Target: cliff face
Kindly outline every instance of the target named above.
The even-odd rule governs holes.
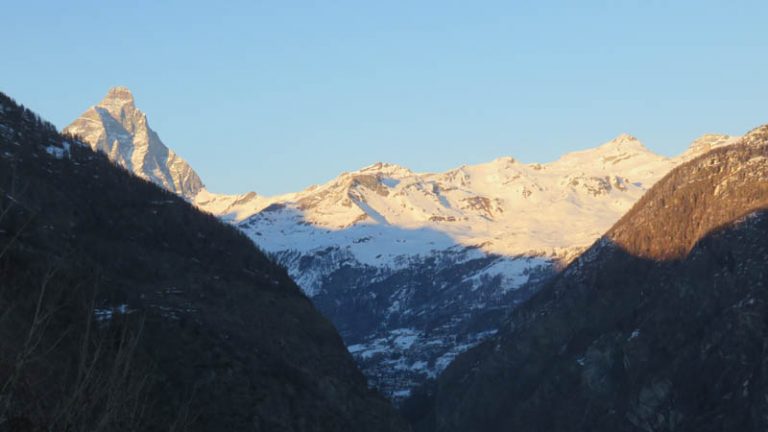
[[[145,114],[136,108],[132,94],[128,89],[114,86],[100,103],[90,108],[64,130],[65,133],[79,136],[95,150],[105,153],[111,161],[142,178],[153,182],[188,199],[192,199],[203,187],[203,183],[193,169],[181,158],[163,144],[156,132],[150,128]]]
[[[438,380],[437,386],[410,400],[407,413],[419,429],[446,431],[486,431],[517,430],[540,431],[680,431],[763,430],[767,427],[768,361],[765,352],[768,342],[768,266],[768,187],[768,130],[764,127],[752,131],[737,145],[712,151],[679,167],[657,183],[642,200],[603,237],[538,294],[514,312],[495,337],[457,359]]]
[[[320,315],[284,271],[235,229],[197,210],[180,197],[115,167],[104,155],[69,137],[59,135],[54,128],[0,93],[0,325],[0,423],[25,430],[94,430],[305,431],[348,430],[397,431],[407,429],[384,399],[369,389],[332,325]],[[102,107],[118,118],[133,116],[128,105]],[[126,153],[124,161],[134,163],[140,159]],[[141,118],[126,123],[142,126]],[[120,139],[113,148],[120,154]]]

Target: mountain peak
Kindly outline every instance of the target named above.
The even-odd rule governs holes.
[[[363,171],[368,170],[382,170],[390,168],[401,168],[398,165],[390,163],[378,161],[378,162],[372,164],[362,168],[361,170]]]
[[[95,106],[90,108],[71,124],[65,128],[65,132],[79,136],[95,150],[102,151],[115,163],[125,168],[140,177],[151,181],[169,190],[190,199],[196,195],[203,187],[202,182],[191,167],[164,144],[156,133],[150,128],[145,114],[135,107],[133,94],[128,88],[117,86],[110,89],[102,100]]]
[[[638,139],[632,135],[627,133],[620,133],[613,141],[621,142],[634,141],[638,141]]]
[[[377,162],[373,164],[362,168],[358,172],[370,172],[379,173],[387,175],[408,175],[413,174],[411,170],[403,166],[391,163],[381,162]]]
[[[494,163],[506,165],[511,165],[517,163],[517,162],[513,157],[509,156],[503,156],[497,158],[493,160]]]
[[[598,159],[605,163],[609,161],[612,166],[618,163],[623,163],[630,158],[637,156],[647,156],[653,159],[664,159],[649,150],[635,137],[626,133],[622,133],[613,139],[597,147],[587,149],[566,154],[559,159],[557,163],[564,163],[569,166],[576,164],[591,163],[591,161]],[[635,164],[634,158],[632,164]]]
[[[636,146],[638,145],[642,147],[641,142],[635,137],[627,133],[622,133],[604,145],[604,146],[609,147],[622,147],[630,145],[632,146]]]
[[[143,114],[135,107],[133,95],[129,89],[125,87],[116,86],[109,89],[109,90],[105,96],[95,107],[107,110],[115,119],[120,120],[126,118],[140,118]]]
[[[688,147],[688,152],[700,153],[704,153],[712,148],[719,146],[730,138],[728,135],[714,134],[704,134],[695,139]]]
[[[626,133],[623,133],[597,148],[601,150],[613,152],[618,151],[623,153],[627,151],[634,152],[649,152],[649,151],[638,138]]]
[[[105,102],[116,102],[126,104],[134,104],[134,98],[132,92],[126,87],[116,86],[109,89],[106,95],[102,101],[102,105]]]
[[[749,131],[744,137],[744,141],[748,144],[762,144],[768,141],[768,124],[765,124]]]

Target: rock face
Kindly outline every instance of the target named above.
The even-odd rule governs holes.
[[[192,207],[186,200],[115,167],[103,154],[56,132],[55,128],[0,93],[0,341],[0,424],[13,430],[216,431],[402,431],[408,429],[383,397],[371,390],[330,322],[321,316],[284,270],[261,252],[239,231]],[[133,107],[118,102],[101,108],[118,117],[134,115]],[[113,97],[125,102],[126,94],[115,90]]]
[[[654,186],[612,229],[535,296],[515,310],[493,338],[459,357],[443,374],[435,385],[408,402],[406,409],[419,430],[442,431],[678,431],[765,430],[768,425],[768,388],[765,347],[768,340],[768,266],[768,127],[761,127],[747,134],[740,143],[711,151],[676,168]]]
[[[126,87],[113,87],[100,103],[90,108],[64,130],[65,133],[79,136],[95,150],[105,153],[111,161],[140,177],[150,181],[170,191],[189,199],[193,198],[203,187],[203,183],[195,172],[184,160],[163,144],[159,137],[149,126],[146,115],[135,107],[133,95]]]

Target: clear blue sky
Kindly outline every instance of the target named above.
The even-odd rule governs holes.
[[[111,85],[128,85],[163,141],[189,161],[212,191],[233,193],[251,190],[267,194],[297,190],[380,160],[402,164],[418,171],[438,171],[508,155],[527,162],[552,160],[564,152],[594,146],[624,131],[639,137],[652,150],[669,155],[681,152],[694,137],[706,132],[739,134],[768,120],[768,2],[762,1],[463,1],[224,1],[24,1],[4,1],[0,66],[0,89],[62,127],[99,100]]]

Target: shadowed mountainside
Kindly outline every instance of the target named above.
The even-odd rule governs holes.
[[[765,211],[768,200],[768,126],[751,131],[740,144],[710,152],[675,169],[648,192],[624,218],[550,284],[513,313],[495,337],[459,357],[438,380],[435,388],[425,389],[406,404],[405,412],[420,430],[443,431],[678,431],[765,430],[768,425],[768,364],[765,353],[768,342],[768,290],[768,216]]]
[[[371,384],[396,404],[409,395],[411,389],[435,378],[457,355],[491,335],[512,307],[528,298],[541,283],[555,274],[556,259],[536,256],[507,257],[487,254],[480,249],[458,245],[446,234],[427,227],[414,230],[388,225],[361,225],[345,230],[353,247],[329,246],[311,251],[287,250],[272,255],[292,273],[299,285],[319,287],[310,294],[314,305],[332,321]],[[392,250],[425,249],[431,246],[435,248],[427,254],[404,254],[385,267],[361,260],[360,254],[382,254]],[[291,232],[294,221],[253,237],[277,242],[281,234]],[[300,226],[309,242],[326,234],[322,228],[307,224]],[[270,211],[264,211],[253,218],[264,219],[272,217]],[[248,228],[249,218],[239,227],[252,235]],[[297,212],[296,219],[303,217]]]
[[[0,342],[0,430],[127,430],[388,431],[408,430],[386,401],[368,387],[331,324],[319,314],[281,267],[272,262],[238,231],[197,210],[177,196],[114,166],[107,158],[70,137],[60,136],[53,127],[0,93]]]

